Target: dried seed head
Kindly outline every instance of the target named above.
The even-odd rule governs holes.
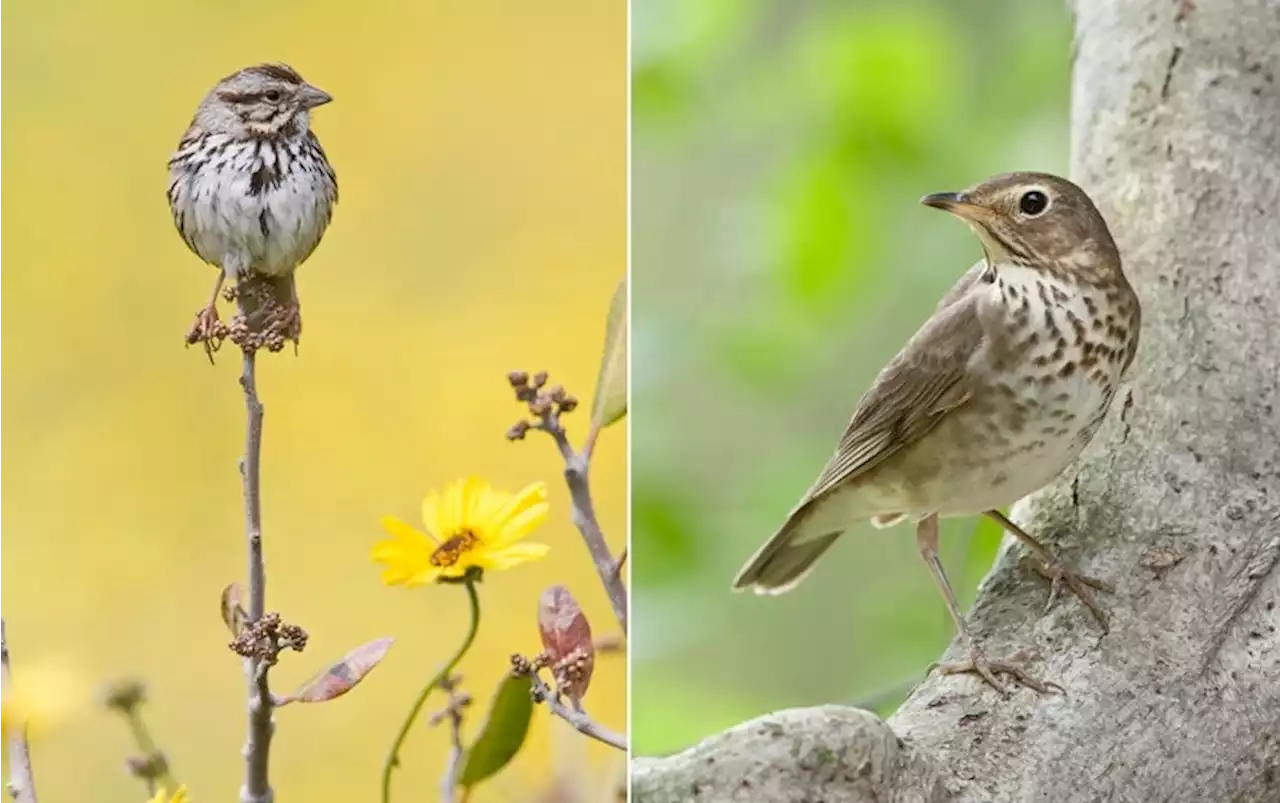
[[[524,371],[513,371],[508,373],[507,378],[510,384],[514,388],[520,388],[526,386],[529,380],[529,374]]]
[[[125,758],[125,766],[130,775],[137,778],[149,781],[159,780],[168,774],[168,768],[167,761],[162,753],[157,752],[146,756],[130,756]]]
[[[305,630],[299,626],[291,624],[284,624],[279,627],[279,632],[282,642],[286,642],[288,647],[297,652],[301,652],[305,649],[309,637]]]
[[[506,434],[507,440],[523,440],[530,428],[530,423],[526,420],[521,420],[514,423],[509,429]]]
[[[115,709],[127,715],[137,706],[146,701],[146,688],[143,682],[129,678],[112,684],[103,693],[103,704],[109,709]]]
[[[548,380],[549,376],[546,371],[538,371],[532,378],[532,386],[538,389],[542,388]]]
[[[513,654],[510,658],[510,662],[512,667],[512,671],[517,675],[522,676],[531,674],[534,671],[530,660],[519,654]]]

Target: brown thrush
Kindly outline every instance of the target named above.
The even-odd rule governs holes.
[[[985,256],[945,295],[936,310],[879,375],[861,400],[831,460],[777,533],[746,563],[733,588],[780,595],[799,584],[834,541],[860,519],[884,528],[908,519],[917,523],[917,543],[968,651],[968,662],[939,667],[945,673],[973,672],[1007,695],[995,673],[1002,672],[1041,692],[1047,687],[1011,664],[989,660],[972,640],[938,556],[938,517],[986,514],[1029,548],[1052,583],[1050,605],[1065,585],[1093,612],[1105,631],[1107,623],[1088,586],[1109,591],[1107,584],[1073,572],[999,510],[1048,484],[1079,455],[1101,424],[1138,344],[1140,312],[1138,299],[1124,276],[1119,253],[1102,216],[1082,189],[1062,178],[1041,173],[1014,173],[994,177],[962,192],[929,194],[921,202],[961,217],[979,237]]]

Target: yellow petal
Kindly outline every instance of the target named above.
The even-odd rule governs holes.
[[[190,799],[187,793],[185,786],[181,786],[175,793],[172,798],[168,797],[165,789],[160,788],[149,803],[190,803]]]
[[[431,537],[429,533],[425,534],[403,521],[393,516],[382,516],[380,520],[380,524],[386,532],[394,537],[397,541],[411,543],[426,542],[429,538],[432,543],[436,543],[435,539]]]
[[[488,550],[477,556],[478,564],[488,570],[501,571],[522,563],[543,558],[549,552],[549,545],[528,542],[511,545],[499,550]]]
[[[487,546],[494,549],[501,549],[527,536],[545,520],[549,507],[546,498],[546,483],[538,482],[528,486],[512,497],[500,512],[494,514],[492,528],[486,534]]]
[[[464,576],[469,568],[474,565],[481,565],[477,561],[478,554],[473,552],[463,554],[456,563],[438,569],[438,576],[448,578],[460,578]]]
[[[435,546],[426,536],[395,517],[386,516],[381,519],[381,525],[394,537],[375,543],[371,550],[371,558],[385,566],[380,579],[386,585],[412,583],[415,576],[430,566],[430,557]]]
[[[486,534],[493,532],[497,518],[513,496],[508,492],[495,490],[491,488],[487,488],[485,493],[477,499],[471,511],[468,523],[469,528],[482,540],[486,540]]]
[[[471,476],[462,481],[461,493],[462,497],[461,508],[461,516],[458,523],[459,528],[475,529],[480,514],[491,493],[490,484],[481,478]]]
[[[447,485],[441,495],[438,514],[439,528],[436,532],[437,537],[442,541],[446,540],[457,532],[462,521],[463,511],[463,483],[458,480]]]
[[[422,502],[422,511],[423,523],[429,536],[437,544],[441,538],[449,537],[441,534],[447,532],[444,526],[443,515],[443,506],[441,502],[441,493],[433,488],[424,498]]]
[[[412,575],[408,580],[404,581],[406,585],[422,585],[436,582],[441,575],[441,568],[429,564],[424,567]]]
[[[414,568],[407,561],[395,559],[383,560],[385,566],[379,578],[383,584],[389,586],[403,584],[409,584],[416,573]]]

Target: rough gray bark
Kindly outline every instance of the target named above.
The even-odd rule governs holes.
[[[1067,688],[1065,697],[1021,691],[1005,701],[971,678],[929,676],[886,723],[864,711],[832,706],[779,712],[739,726],[672,758],[635,760],[633,782],[636,803],[676,801],[1234,801],[1280,801],[1280,377],[1280,1],[1271,0],[1077,0],[1072,175],[1095,198],[1112,227],[1145,310],[1139,358],[1107,424],[1074,471],[1016,508],[1014,518],[1045,538],[1074,566],[1115,583],[1119,593],[1105,598],[1113,628],[1103,636],[1072,598],[1040,620],[1046,589],[1009,547],[985,580],[969,619],[992,656],[1030,647],[1030,668]],[[954,643],[943,660],[962,658]]]

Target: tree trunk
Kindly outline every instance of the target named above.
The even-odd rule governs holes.
[[[1280,371],[1280,2],[1274,0],[1076,0],[1072,176],[1093,196],[1112,227],[1145,313],[1139,355],[1111,416],[1079,464],[1051,487],[1017,505],[1014,518],[1045,538],[1072,566],[1116,584],[1117,594],[1102,596],[1113,625],[1105,636],[1070,595],[1042,619],[1046,588],[1008,545],[984,582],[969,617],[975,634],[994,657],[1029,648],[1029,669],[1066,687],[1065,696],[1021,690],[1005,701],[970,677],[928,676],[887,723],[864,711],[834,706],[778,712],[738,726],[674,757],[634,761],[634,799],[639,803],[687,801],[1234,801],[1280,802]],[[954,642],[944,660],[963,658]]]

